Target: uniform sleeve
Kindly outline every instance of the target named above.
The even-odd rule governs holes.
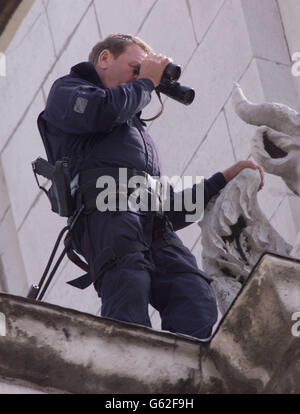
[[[151,93],[154,88],[153,82],[148,79],[141,79],[122,84],[112,88],[104,89],[88,83],[68,82],[59,79],[53,86],[49,94],[46,107],[45,114],[47,120],[58,128],[67,133],[74,134],[82,134],[96,132],[106,133],[110,131],[117,125],[124,123],[145,107],[151,101]]]
[[[184,206],[184,201],[185,193],[192,190],[192,200],[194,204],[196,201],[196,193],[198,184],[194,184],[192,189],[186,189],[179,193],[175,193],[171,188],[170,201],[171,199],[170,207],[170,211],[166,211],[166,215],[170,220],[173,226],[174,231],[179,230],[193,223],[186,220],[186,215],[192,215],[196,212],[188,211],[184,208],[180,211],[174,211],[174,202],[175,196],[181,198],[181,205]],[[224,176],[220,171],[208,179],[204,179],[204,209],[205,209],[210,199],[220,191],[227,183]]]

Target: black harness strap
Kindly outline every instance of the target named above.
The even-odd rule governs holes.
[[[75,279],[65,282],[70,285],[82,289],[84,289],[91,285],[94,278],[94,272],[92,266],[90,266],[92,254],[92,246],[90,241],[88,225],[88,216],[89,215],[85,214],[82,219],[84,224],[84,248],[87,253],[88,258],[88,264],[81,259],[75,252],[73,248],[72,242],[73,234],[70,232],[68,236],[69,240],[66,237],[65,244],[68,243],[69,247],[67,254],[68,258],[76,265],[87,273]],[[81,188],[79,188],[76,193],[75,197],[76,201],[76,205],[83,205],[85,210],[87,209],[86,202],[87,200],[83,198],[83,193]],[[95,195],[89,192],[88,194],[90,199]]]
[[[72,286],[83,290],[84,289],[90,286],[93,282],[91,281],[89,273],[87,273],[77,278],[66,282],[68,284]]]
[[[72,247],[68,247],[70,248],[67,251],[67,255],[70,260],[79,267],[86,272],[89,272],[89,267],[87,263],[80,259],[80,258],[75,252]],[[65,246],[71,246],[72,235],[68,234],[64,241]]]
[[[71,247],[70,250],[67,251],[67,255],[70,260],[79,267],[83,270],[87,272],[89,271],[89,267],[87,263],[86,263],[82,260],[80,258]]]
[[[94,265],[90,272],[73,280],[66,282],[70,285],[82,289],[84,289],[92,284],[97,278],[104,269],[104,268],[114,264],[116,260],[128,254],[132,253],[141,252],[149,250],[149,246],[147,246],[138,241],[129,243],[131,245],[122,246],[120,245],[114,248],[110,247],[110,246],[103,249],[96,257]],[[91,272],[94,272],[94,276],[92,280],[91,276]]]

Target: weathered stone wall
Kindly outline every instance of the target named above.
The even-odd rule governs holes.
[[[166,175],[209,175],[228,166],[237,160],[250,157],[250,140],[256,128],[242,122],[236,115],[232,106],[231,95],[234,82],[239,82],[250,101],[277,101],[299,110],[286,35],[289,18],[288,6],[284,6],[285,19],[281,15],[276,0],[119,0],[63,0],[36,0],[20,26],[6,51],[7,77],[0,77],[0,108],[1,118],[0,141],[0,155],[8,196],[1,197],[0,210],[7,213],[0,215],[0,239],[5,248],[1,253],[1,261],[6,264],[3,286],[11,293],[26,294],[29,285],[38,281],[45,266],[58,233],[66,221],[51,213],[47,198],[38,191],[31,169],[31,161],[40,155],[45,155],[36,125],[36,118],[44,106],[46,97],[54,80],[68,72],[71,66],[86,59],[91,48],[100,38],[112,32],[128,32],[136,34],[151,44],[157,52],[165,53],[183,68],[182,83],[193,86],[196,92],[195,102],[188,108],[168,99],[164,115],[148,127],[159,149]],[[298,210],[291,203],[290,193],[280,178],[267,175],[265,188],[259,195],[260,205],[276,230],[290,243],[294,243],[300,223]],[[99,313],[100,303],[92,287],[81,293],[63,282],[82,273],[65,259],[45,298],[46,301],[95,314]],[[200,228],[195,224],[179,233],[186,245],[191,248],[200,263]],[[159,105],[154,98],[145,115],[154,114]],[[159,316],[151,310],[154,327],[159,327]],[[6,243],[8,227],[12,242]]]
[[[261,258],[238,296],[224,317],[210,342],[204,343],[195,338],[95,316],[65,308],[5,294],[0,294],[0,393],[17,392],[46,392],[114,394],[146,394],[249,393],[279,393],[296,394],[300,392],[300,365],[299,352],[300,330],[300,281],[299,277],[300,261],[267,254]]]

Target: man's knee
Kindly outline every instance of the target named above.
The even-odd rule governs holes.
[[[151,279],[149,273],[135,260],[137,254],[131,254],[123,257],[112,267],[103,274],[98,289],[98,293],[102,300],[102,316],[109,317],[120,320],[147,326],[151,326],[148,311],[148,306],[150,293]]]
[[[118,295],[121,297],[123,296],[130,300],[130,298],[137,300],[145,295],[149,296],[151,284],[151,279],[143,253],[139,252],[128,254],[116,259],[109,267],[102,267],[97,275],[97,279],[95,286],[99,296],[113,296]]]
[[[214,292],[210,284],[204,279],[194,275],[197,279],[190,283],[178,285],[176,288],[171,294],[169,302],[162,315],[162,325],[163,329],[185,334],[199,338],[199,339],[206,338],[211,334],[213,325],[216,323],[218,315],[218,311],[216,299]]]

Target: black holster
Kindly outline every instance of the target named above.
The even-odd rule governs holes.
[[[69,163],[67,158],[57,161],[54,166],[47,161],[40,157],[39,157],[34,161],[32,162],[32,166],[36,180],[40,189],[42,189],[46,194],[51,204],[51,210],[63,217],[71,217],[75,211],[75,206],[71,194],[71,185],[69,170]],[[41,186],[36,175],[41,175],[51,181],[52,185],[48,190]]]

